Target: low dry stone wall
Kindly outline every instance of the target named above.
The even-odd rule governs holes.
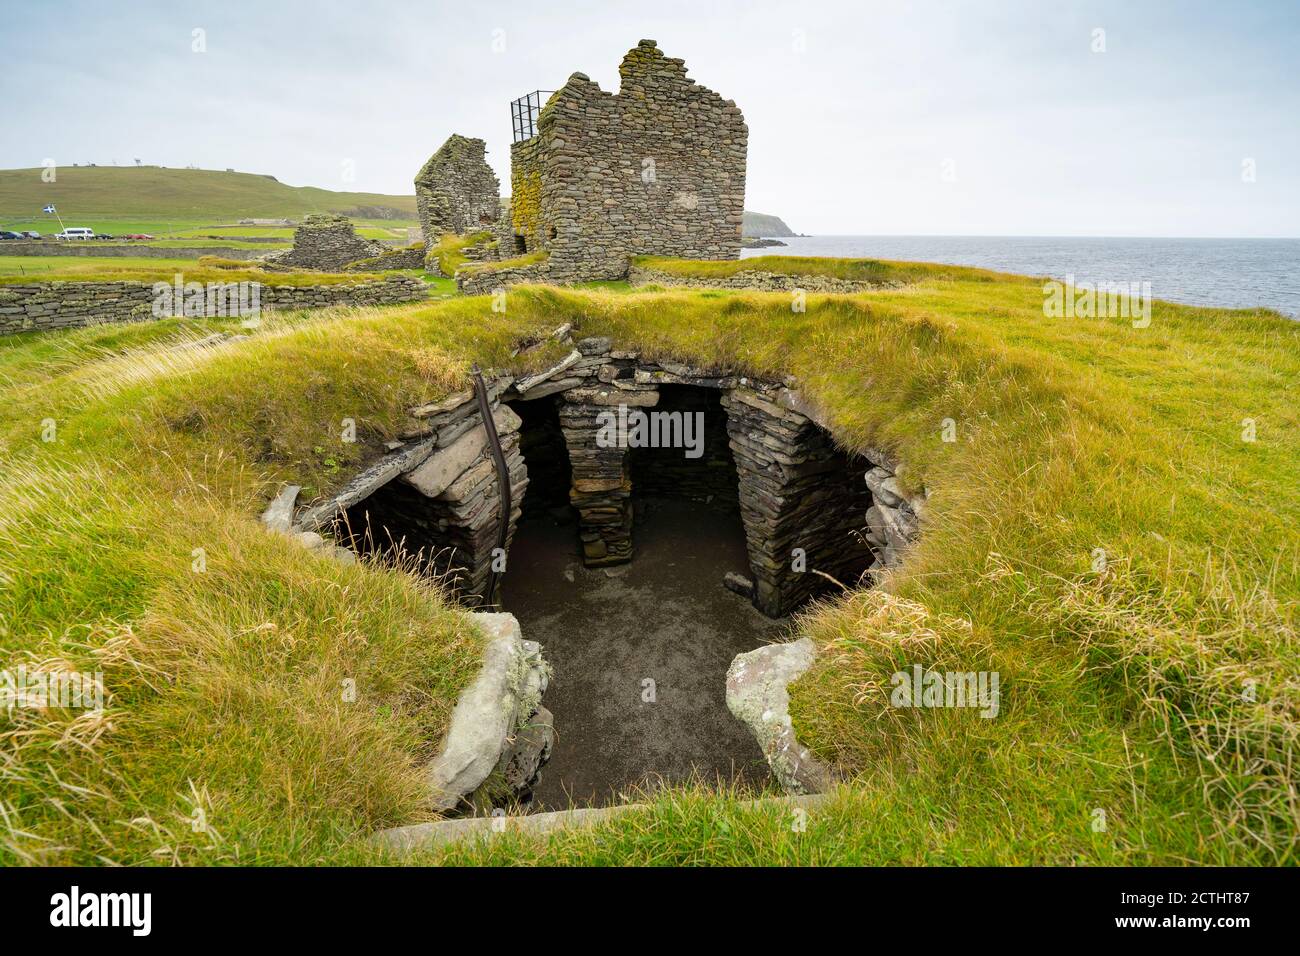
[[[467,295],[490,294],[499,288],[505,288],[516,284],[543,283],[551,281],[549,263],[545,261],[514,266],[504,264],[500,267],[469,270],[462,269],[457,271],[455,278],[458,292]]]
[[[428,297],[428,286],[417,277],[398,275],[371,280],[327,285],[291,286],[262,285],[262,307],[285,310],[345,305],[352,306],[380,306],[417,300]]]
[[[425,267],[426,246],[422,241],[402,248],[387,251],[379,255],[362,259],[350,263],[342,270],[346,272],[372,272],[392,270],[416,270],[423,271]]]
[[[110,323],[155,319],[154,304],[157,297],[153,284],[133,281],[107,282],[52,282],[0,284],[0,335],[28,331],[46,331]],[[344,305],[373,306],[401,303],[427,297],[429,288],[417,277],[401,275],[338,284],[301,286],[261,284],[258,294],[260,308],[288,310]],[[207,314],[218,314],[214,307]]]
[[[851,293],[877,289],[902,287],[903,282],[875,283],[813,275],[791,275],[752,270],[744,270],[728,277],[688,277],[634,265],[629,266],[628,280],[631,285],[683,286],[697,288],[758,290],[765,291],[793,291],[797,289],[808,292]]]

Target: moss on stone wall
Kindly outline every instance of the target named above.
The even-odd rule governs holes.
[[[514,232],[531,240],[537,237],[541,222],[541,175],[535,170],[524,170],[512,179],[511,219]]]

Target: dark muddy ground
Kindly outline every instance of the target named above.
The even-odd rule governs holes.
[[[705,505],[687,501],[652,499],[638,501],[633,562],[613,569],[585,569],[578,556],[576,527],[547,517],[522,522],[512,546],[503,586],[504,607],[519,617],[525,638],[539,641],[555,672],[543,702],[554,715],[557,742],[534,798],[534,809],[543,810],[621,802],[619,794],[640,783],[685,781],[694,772],[711,781],[720,777],[762,786],[769,773],[753,738],[725,707],[725,674],[732,657],[780,637],[787,624],[767,619],[721,583],[726,570],[748,570],[740,517],[720,515]],[[653,681],[654,702],[644,700],[648,680]]]

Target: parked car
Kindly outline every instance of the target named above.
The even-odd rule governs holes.
[[[95,238],[93,229],[82,227],[66,227],[59,233],[55,234],[55,239],[72,239],[87,240]]]
[[[10,231],[0,231],[0,240],[20,240],[24,238],[22,234]]]
[[[149,234],[138,233],[136,234],[127,234],[124,238],[128,240],[151,240],[155,238],[154,236]]]
[[[37,240],[41,239],[42,237],[40,233],[35,231],[25,231],[21,234],[28,239]]]
[[[106,234],[96,234],[92,237],[97,240],[111,240],[115,238],[114,236],[104,233]]]

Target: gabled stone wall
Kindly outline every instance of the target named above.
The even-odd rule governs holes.
[[[415,179],[417,214],[426,243],[432,246],[446,233],[462,235],[482,230],[492,230],[500,218],[499,181],[485,159],[486,149],[484,140],[453,134],[421,168]]]
[[[740,246],[746,170],[747,128],[738,106],[686,77],[685,61],[664,56],[653,41],[644,40],[626,55],[620,67],[620,92],[607,93],[583,74],[576,72],[542,109],[537,137],[512,146],[512,226],[531,252],[542,248],[550,253],[548,281],[560,283],[624,277],[630,256],[651,254],[707,259],[736,259]]]

